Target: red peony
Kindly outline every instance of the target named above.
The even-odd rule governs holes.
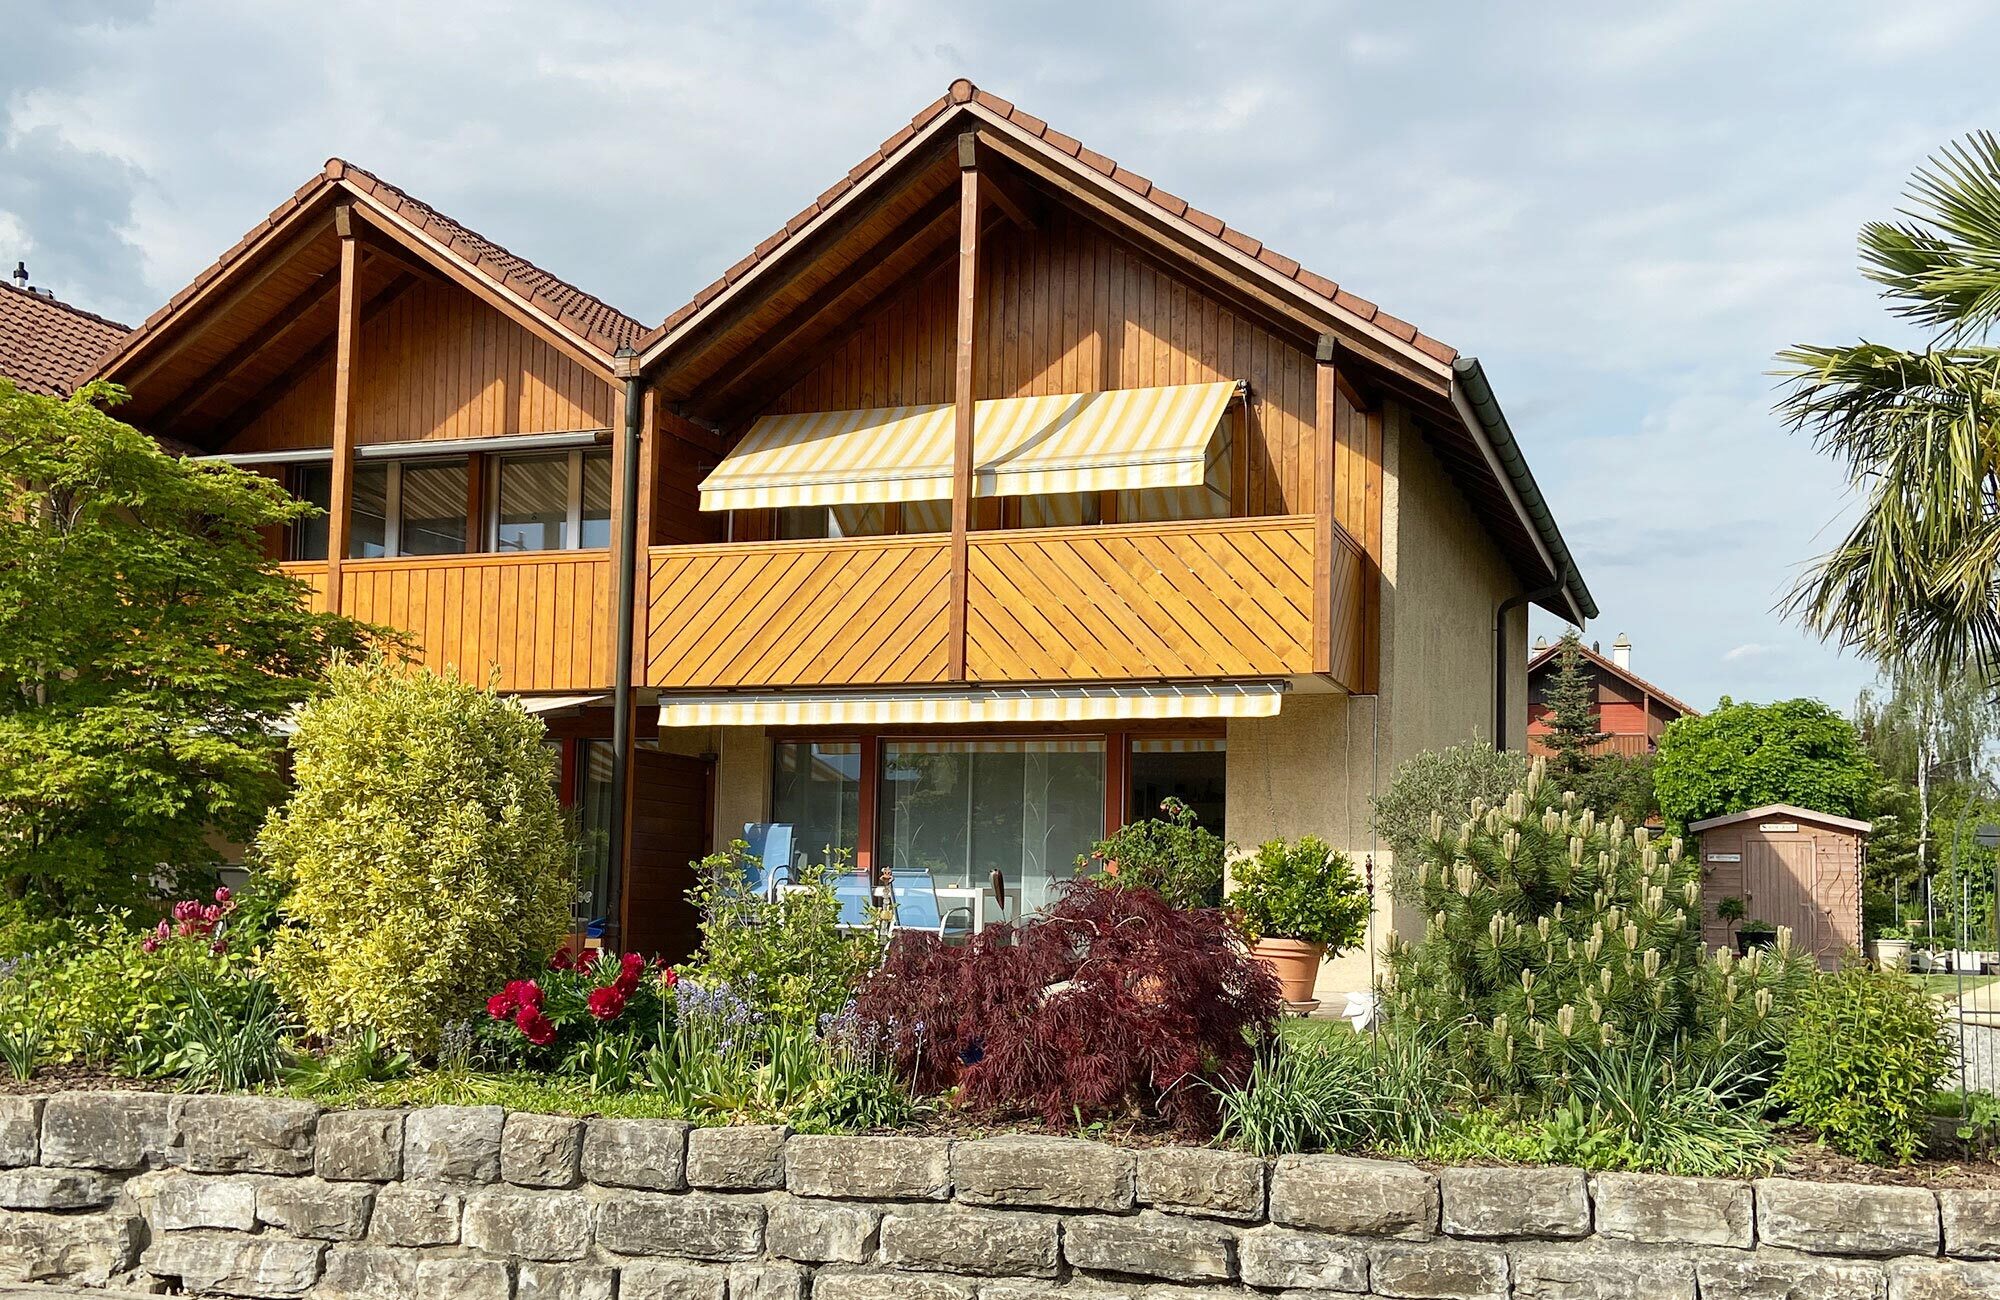
[[[594,949],[586,949],[577,954],[574,964],[574,969],[580,973],[588,973],[593,970],[600,956],[600,950]]]
[[[618,1017],[626,1006],[626,993],[615,985],[594,989],[587,998],[587,1008],[591,1016],[600,1021],[609,1021]]]
[[[640,954],[627,952],[620,960],[620,970],[612,985],[627,997],[636,991],[646,966],[645,960]]]
[[[487,1000],[486,1007],[489,1017],[495,1020],[505,1020],[511,1017],[517,1009],[515,1001],[510,993],[504,991],[494,995]]]
[[[555,1027],[537,1005],[527,1005],[520,1008],[515,1020],[516,1026],[532,1045],[544,1046],[553,1041],[556,1035]]]
[[[678,973],[670,966],[663,966],[659,977],[662,987],[670,989],[676,986],[678,981]]]
[[[567,971],[572,969],[574,965],[573,957],[565,950],[558,949],[550,958],[548,962],[548,968],[552,971]]]
[[[517,980],[509,983],[504,990],[504,994],[512,999],[517,1007],[541,1007],[543,1000],[543,994],[537,983],[531,980]]]

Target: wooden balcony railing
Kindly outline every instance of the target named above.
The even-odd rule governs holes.
[[[413,638],[417,661],[435,669],[454,668],[466,679],[483,683],[497,666],[499,689],[513,691],[593,690],[610,688],[614,628],[608,551],[588,550],[518,554],[351,560],[342,563],[342,612],[354,618],[403,630]],[[285,564],[284,568],[314,585],[316,609],[324,603],[325,564]]]

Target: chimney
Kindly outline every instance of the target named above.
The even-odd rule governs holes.
[[[1611,657],[1614,664],[1621,669],[1629,671],[1631,666],[1631,659],[1632,643],[1622,631],[1613,643]]]
[[[12,275],[14,281],[17,288],[27,290],[29,283],[29,274],[24,261],[17,261],[17,265]]]
[[[1532,646],[1531,657],[1538,656],[1548,650],[1550,643],[1546,636],[1539,636]]]

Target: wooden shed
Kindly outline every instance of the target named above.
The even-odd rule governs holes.
[[[1688,829],[1697,837],[1703,876],[1704,942],[1709,948],[1734,946],[1739,923],[1718,918],[1717,907],[1723,898],[1740,898],[1744,904],[1744,919],[1792,929],[1797,944],[1816,954],[1822,967],[1830,968],[1861,944],[1862,906],[1861,876],[1868,822],[1784,804],[1773,804],[1692,823]]]

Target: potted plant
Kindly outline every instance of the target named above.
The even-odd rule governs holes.
[[[1757,949],[1768,949],[1775,946],[1778,931],[1776,927],[1765,921],[1753,918],[1742,922],[1735,931],[1736,948],[1740,956]]]
[[[1295,841],[1269,840],[1232,867],[1232,886],[1226,899],[1251,943],[1251,953],[1274,970],[1287,1003],[1310,1010],[1319,966],[1329,948],[1337,952],[1359,943],[1365,935],[1370,906],[1366,889],[1349,859],[1313,835]]]

